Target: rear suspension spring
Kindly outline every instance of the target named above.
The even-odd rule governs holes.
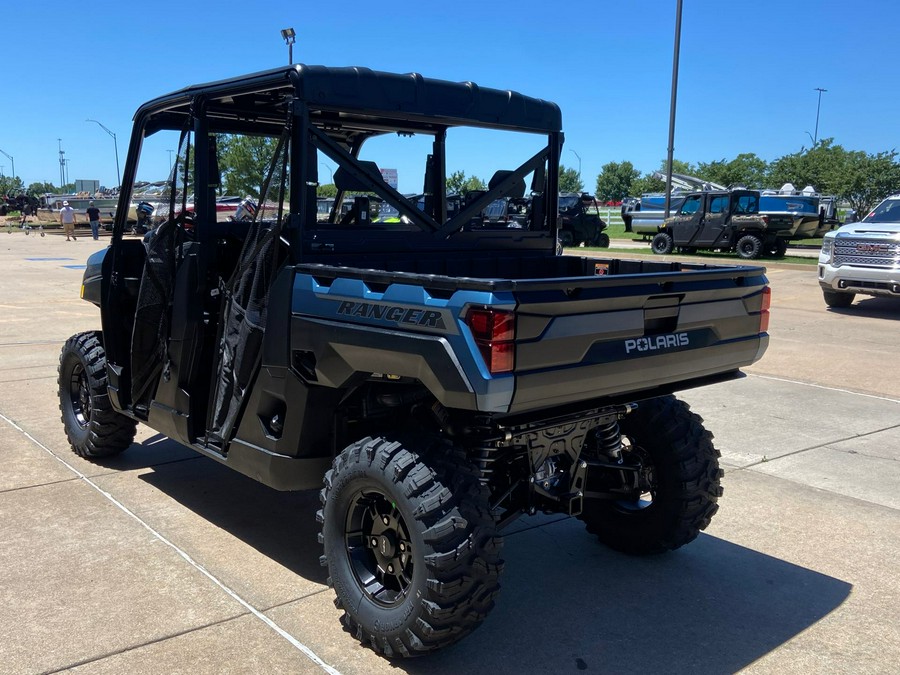
[[[622,457],[622,446],[621,435],[619,425],[617,420],[614,419],[607,423],[599,425],[594,432],[597,444],[598,451],[613,460],[617,461],[621,461]]]

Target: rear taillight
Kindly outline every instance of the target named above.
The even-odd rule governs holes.
[[[762,292],[760,316],[759,333],[764,333],[768,331],[770,313],[769,311],[771,303],[771,289],[767,286]]]
[[[512,372],[514,367],[515,341],[515,316],[512,312],[492,309],[475,308],[469,310],[465,319],[488,369],[493,374]]]

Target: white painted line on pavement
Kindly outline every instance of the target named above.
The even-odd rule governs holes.
[[[882,396],[857,392],[845,389],[832,387],[784,378],[750,373],[746,373],[751,377],[806,386],[835,392],[842,393],[900,404],[900,400]]]
[[[91,487],[146,529],[157,539],[172,549],[187,562],[219,587],[258,619],[263,622],[330,675],[342,675],[339,671],[326,663],[308,647],[295,638],[273,621],[255,608],[196,561],[187,553],[157,531],[109,493],[104,490],[79,470],[57,455],[50,449],[1,412],[0,418],[19,432],[44,451],[71,471],[81,480]]]

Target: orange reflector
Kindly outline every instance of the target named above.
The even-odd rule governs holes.
[[[760,333],[764,333],[768,331],[770,314],[771,298],[771,290],[768,286],[763,289],[761,301],[760,321],[759,330]]]

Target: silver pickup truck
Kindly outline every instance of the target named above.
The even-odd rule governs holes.
[[[818,263],[818,278],[827,306],[841,308],[849,307],[857,294],[892,297],[900,297],[900,193],[884,200],[860,222],[845,225],[825,235]]]

